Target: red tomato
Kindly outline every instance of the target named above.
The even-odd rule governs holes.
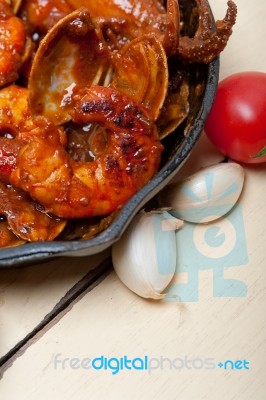
[[[238,161],[248,163],[255,163],[266,162],[266,73],[260,72],[242,72],[230,76],[219,83],[215,100],[205,125],[205,131],[210,140],[225,154],[231,158]]]

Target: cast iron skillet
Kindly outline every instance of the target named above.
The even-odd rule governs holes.
[[[13,248],[0,249],[0,268],[9,268],[46,261],[52,258],[62,256],[82,256],[95,254],[102,251],[110,246],[119,239],[122,234],[136,213],[168,183],[189,156],[190,152],[200,136],[204,123],[212,105],[216,91],[219,77],[219,58],[218,58],[208,65],[191,65],[191,77],[192,75],[191,88],[192,94],[197,85],[204,83],[205,89],[201,97],[195,98],[191,95],[191,109],[188,119],[172,134],[167,137],[164,141],[164,150],[162,163],[157,175],[138,192],[122,207],[118,214],[108,228],[94,237],[88,240],[58,241],[29,243]],[[186,128],[186,135],[183,134]]]

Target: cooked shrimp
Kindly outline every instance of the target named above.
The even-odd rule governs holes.
[[[17,237],[16,235],[12,233],[6,221],[1,219],[1,216],[0,218],[0,248],[3,247],[12,247],[24,244],[25,242]]]
[[[27,89],[15,85],[11,85],[0,90],[0,178],[2,182],[9,183],[9,176],[16,164],[16,158],[20,149],[24,142],[18,139],[19,132],[31,131],[34,127],[28,107],[27,97],[28,91]],[[15,141],[10,139],[15,137],[17,138]]]
[[[0,90],[0,180],[3,182],[9,183],[9,176],[16,164],[16,158],[22,146],[30,140],[32,135],[36,136],[40,131],[39,127],[36,126],[32,119],[28,104],[28,89],[15,85],[11,85]],[[60,138],[63,145],[66,145],[66,137],[62,129],[59,128]],[[14,140],[11,138],[17,138]]]
[[[22,63],[22,59],[26,36],[25,33],[25,29],[22,21],[14,15],[9,4],[6,0],[0,0],[0,87],[4,86],[14,81],[18,78],[18,70]]]
[[[59,235],[66,225],[66,221],[53,218],[44,213],[42,207],[35,202],[24,192],[9,185],[6,185],[0,182],[0,215],[4,215],[6,217],[8,226],[15,235],[24,240],[29,241],[35,241],[52,240]]]
[[[15,137],[26,140],[28,135],[30,135],[33,130],[39,129],[32,119],[32,115],[29,106],[28,98],[29,96],[29,89],[15,85],[11,85],[0,90],[0,136],[9,137]],[[58,128],[60,132],[62,143],[66,146],[66,137],[64,133],[63,129]],[[34,130],[34,135],[38,134]]]
[[[109,214],[124,203],[153,177],[159,165],[162,148],[156,128],[145,109],[140,105],[114,89],[103,87],[95,86],[79,92],[74,98],[75,104],[72,114],[73,121],[84,125],[93,122],[101,124],[106,129],[106,145],[102,152],[91,162],[73,161],[60,142],[57,128],[39,118],[39,124],[43,126],[43,134],[32,138],[26,145],[22,147],[16,159],[16,163],[10,176],[10,183],[15,186],[29,193],[31,197],[43,205],[48,212],[63,218],[76,218]]]
[[[47,1],[39,0],[24,0],[21,7],[20,6],[19,14],[25,23],[27,30],[30,35],[34,34],[41,35],[41,36],[45,34],[61,19],[72,11],[72,8],[63,0],[51,0]]]
[[[28,132],[35,128],[28,105],[28,89],[15,85],[11,85],[7,87],[0,90],[0,135],[5,135],[3,134],[8,133],[16,135],[20,132]]]
[[[25,144],[26,143],[18,139],[11,140],[11,139],[0,137],[0,181],[2,182],[9,183],[9,180],[11,172],[16,168],[17,164],[17,158],[19,154],[20,150]]]

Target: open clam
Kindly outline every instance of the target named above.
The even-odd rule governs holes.
[[[150,112],[154,120],[156,120],[166,97],[168,86],[168,68],[166,55],[163,46],[155,36],[145,35],[132,41],[127,45],[123,47],[121,51],[115,59],[115,71],[110,85],[127,94],[135,100],[143,104]]]
[[[12,9],[14,13],[14,14],[18,14],[17,13],[21,5],[23,0],[10,0],[10,2]]]
[[[161,140],[176,130],[179,125],[186,119],[189,113],[190,107],[189,97],[190,93],[190,86],[187,72],[184,67],[177,58],[173,57],[169,63],[169,81],[168,92],[164,103],[157,121],[157,125],[160,137]]]
[[[29,83],[29,102],[31,111],[33,115],[40,115],[44,116],[57,125],[64,123],[70,120],[71,118],[68,112],[68,106],[71,105],[73,90],[98,84],[106,68],[109,64],[109,52],[104,43],[100,29],[94,24],[87,10],[83,9],[73,12],[58,22],[49,32],[41,42],[35,57],[30,76]]]
[[[184,67],[177,58],[174,58],[168,63],[165,50],[160,41],[153,35],[144,35],[139,38],[133,40],[122,48],[115,58],[114,65],[114,73],[110,85],[120,90],[144,105],[149,111],[156,123],[160,134],[160,138],[163,139],[175,130],[185,119],[188,115],[189,111],[189,83]]]

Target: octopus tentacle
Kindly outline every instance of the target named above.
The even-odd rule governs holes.
[[[199,18],[199,24],[198,29],[194,37],[190,38],[186,36],[180,37],[179,41],[178,54],[185,60],[189,62],[201,62],[208,63],[215,59],[225,47],[232,32],[232,28],[236,21],[237,7],[235,3],[231,0],[227,1],[228,8],[225,16],[223,20],[218,20],[216,23],[216,32],[211,31],[208,6],[206,0],[198,0],[198,7],[200,11]]]
[[[162,43],[168,56],[175,54],[177,49],[179,40],[180,18],[179,6],[177,1],[175,0],[168,0],[167,3],[166,13],[166,17],[167,25],[166,30],[163,36]]]

